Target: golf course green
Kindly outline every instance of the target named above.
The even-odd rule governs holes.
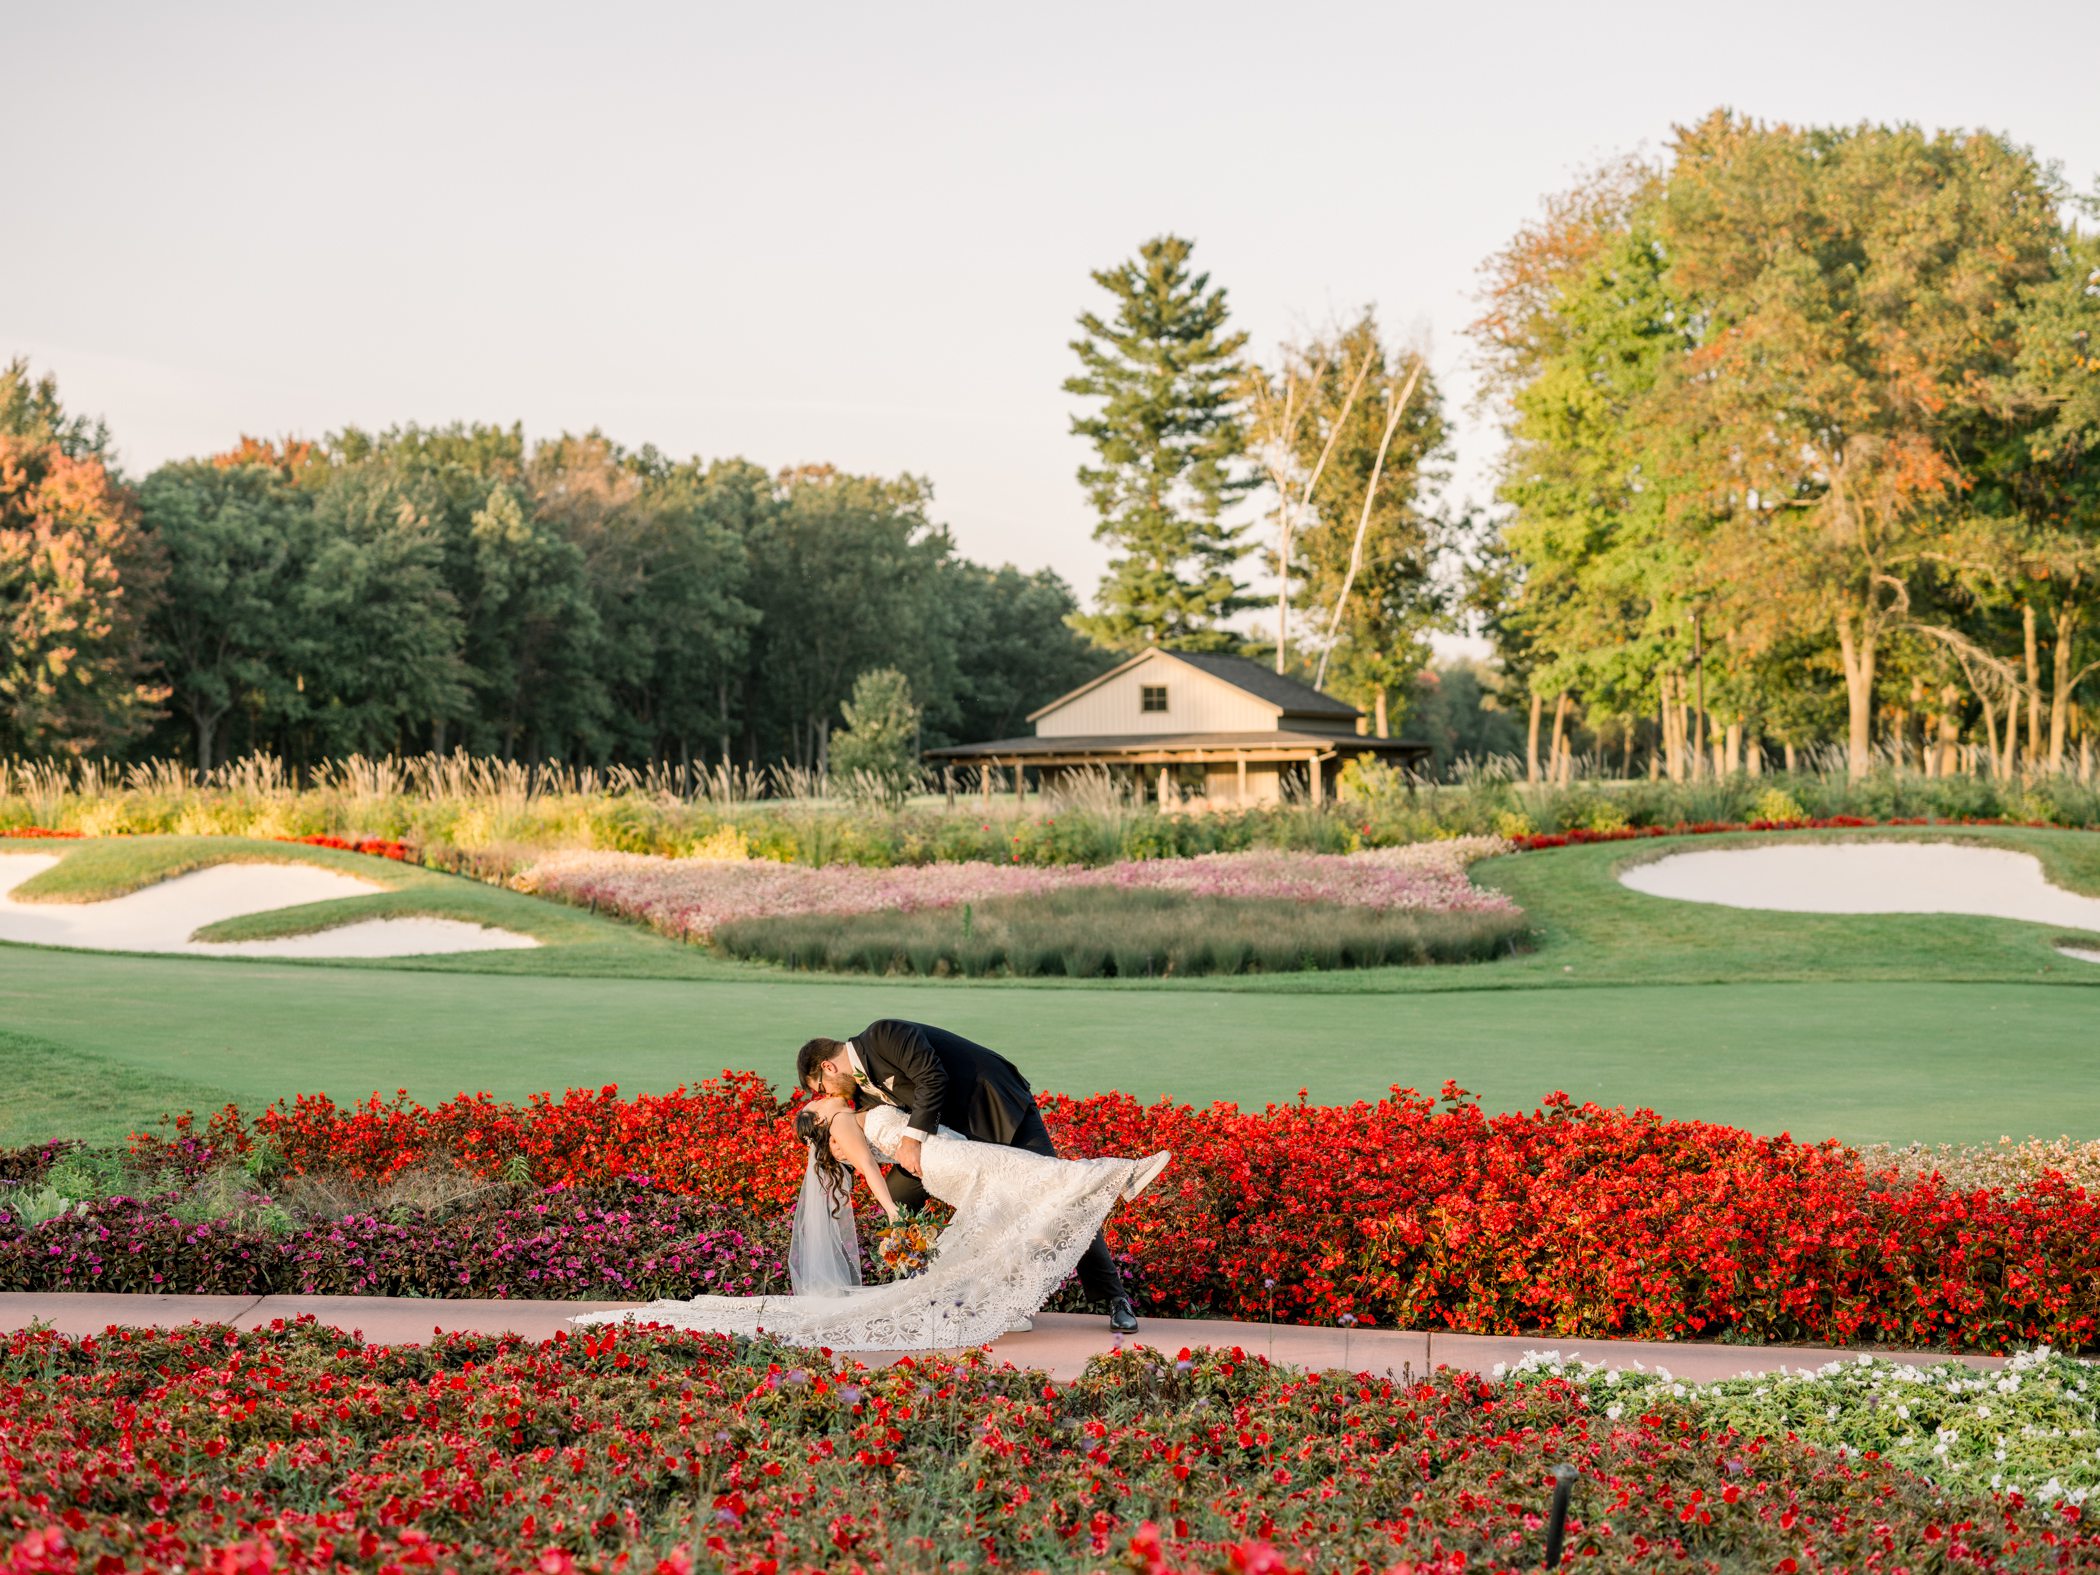
[[[1812,915],[1746,911],[1641,896],[1615,878],[1622,863],[1686,845],[1657,839],[1520,854],[1476,865],[1475,878],[1508,891],[1531,916],[1536,946],[1523,956],[1480,965],[1153,982],[894,980],[799,975],[728,963],[621,923],[423,871],[385,869],[396,891],[357,902],[531,927],[546,943],[531,951],[343,964],[134,955],[0,945],[0,1144],[65,1135],[112,1141],[168,1112],[322,1091],[344,1101],[402,1088],[425,1101],[480,1088],[508,1098],[574,1086],[662,1089],[740,1067],[781,1078],[799,1041],[892,1014],[937,1020],[1009,1052],[1042,1088],[1203,1102],[1373,1098],[1395,1083],[1433,1091],[1453,1079],[1495,1109],[1528,1108],[1549,1092],[1816,1139],[1941,1142],[2100,1132],[2100,967],[2064,959],[2049,926],[1947,915]],[[2100,837],[2056,831],[1933,828],[1847,835],[1974,837],[2036,855],[2058,885],[2100,893]],[[327,862],[364,873],[384,862],[336,853]]]

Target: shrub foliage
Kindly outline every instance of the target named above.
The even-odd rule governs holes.
[[[741,920],[714,931],[715,946],[733,957],[781,963],[792,969],[974,977],[989,975],[1140,978],[1336,969],[1480,961],[1515,950],[1526,932],[1523,917],[1513,912],[1414,913],[1312,905],[1295,901],[1192,898],[1165,891],[1078,889],[934,909],[845,916],[820,914]]]

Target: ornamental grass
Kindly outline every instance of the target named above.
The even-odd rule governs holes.
[[[1077,1156],[1174,1151],[1176,1162],[1157,1185],[1110,1217],[1106,1230],[1141,1308],[1160,1314],[1573,1338],[1612,1337],[2008,1352],[2044,1343],[2069,1352],[2100,1349],[2100,1195],[2052,1169],[2015,1186],[1961,1186],[1936,1173],[1905,1174],[1844,1147],[1549,1098],[1531,1112],[1492,1115],[1450,1084],[1438,1100],[1398,1088],[1375,1104],[1194,1107],[1115,1095],[1038,1097],[1060,1151]],[[233,1163],[286,1180],[321,1171],[374,1185],[432,1165],[584,1192],[627,1186],[616,1251],[642,1251],[649,1194],[740,1212],[747,1237],[782,1219],[801,1180],[791,1109],[763,1080],[743,1072],[665,1094],[622,1098],[613,1086],[513,1104],[480,1093],[425,1107],[403,1096],[346,1106],[308,1095],[247,1117],[235,1108],[137,1140],[133,1164],[195,1172]],[[0,1224],[14,1273],[63,1244],[74,1279],[37,1281],[42,1288],[93,1289],[81,1224]],[[214,1246],[221,1284],[168,1283],[169,1289],[241,1289],[237,1262]],[[424,1294],[454,1294],[434,1267]]]
[[[388,1349],[303,1320],[262,1329],[115,1330],[96,1340],[17,1331],[0,1349],[0,1566],[15,1575],[190,1569],[235,1573],[457,1570],[565,1575],[581,1572],[1086,1571],[1292,1575],[1339,1570],[1425,1575],[1538,1570],[1554,1467],[1578,1471],[1566,1533],[1570,1567],[1632,1572],[1959,1570],[1976,1574],[2093,1568],[2100,1542],[2078,1504],[1906,1471],[1876,1452],[1724,1424],[1666,1389],[1610,1415],[1585,1382],[1547,1375],[1503,1382],[1447,1371],[1422,1379],[1296,1372],[1235,1349],[1125,1352],[1097,1359],[1070,1384],[973,1358],[909,1360],[879,1371],[801,1350],[674,1331],[612,1329],[540,1342],[464,1335]]]
[[[964,977],[1156,978],[1483,962],[1519,949],[1527,930],[1521,914],[1511,911],[1419,913],[1291,900],[1184,896],[1179,890],[1078,888],[954,907],[850,916],[813,915],[736,921],[714,931],[715,949],[738,959],[773,962],[794,970]]]

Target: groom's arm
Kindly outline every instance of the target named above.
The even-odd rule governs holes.
[[[920,1025],[899,1020],[883,1020],[867,1030],[870,1037],[880,1035],[889,1058],[913,1086],[906,1136],[923,1142],[937,1130],[947,1082],[946,1071]]]

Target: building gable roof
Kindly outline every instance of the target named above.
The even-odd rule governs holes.
[[[1182,652],[1151,648],[1029,714],[1027,721],[1034,722],[1144,663],[1164,660],[1181,664],[1239,690],[1274,708],[1279,716],[1326,717],[1355,721],[1362,714],[1358,708],[1292,678],[1276,673],[1244,657],[1218,653]]]

